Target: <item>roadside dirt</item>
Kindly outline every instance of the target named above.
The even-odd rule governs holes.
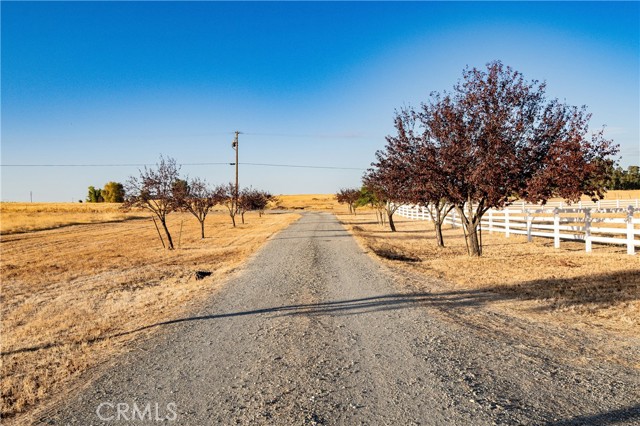
[[[324,424],[529,425],[636,424],[640,423],[640,380],[637,369],[583,354],[562,342],[585,339],[577,331],[545,326],[489,309],[492,295],[457,291],[442,292],[435,277],[417,292],[413,276],[401,275],[369,257],[332,214],[306,212],[302,219],[272,237],[270,242],[208,302],[201,311],[173,320],[146,325],[144,329],[161,328],[165,331],[117,360],[113,368],[105,368],[90,386],[69,396],[66,402],[32,420],[38,424],[129,424],[135,408],[150,406],[150,411],[137,412],[136,424],[155,423],[152,414],[179,425],[227,424],[312,425]],[[628,350],[639,350],[634,342]]]

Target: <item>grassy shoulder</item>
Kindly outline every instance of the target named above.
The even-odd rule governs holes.
[[[2,351],[1,414],[19,424],[20,415],[69,386],[83,373],[126,349],[130,343],[158,330],[154,325],[177,317],[191,309],[222,286],[226,277],[264,244],[268,238],[297,219],[300,215],[288,213],[259,215],[251,212],[245,216],[246,224],[233,228],[228,215],[215,211],[206,221],[206,239],[199,239],[199,224],[193,216],[186,214],[172,214],[168,221],[178,249],[171,251],[163,250],[152,219],[87,225],[2,236],[1,293]],[[197,270],[211,271],[213,275],[197,281],[193,274]]]
[[[364,210],[355,216],[344,213],[337,215],[340,221],[355,234],[365,248],[393,269],[411,271],[419,276],[440,278],[435,280],[424,280],[423,290],[443,295],[452,294],[499,309],[506,309],[511,314],[538,321],[552,322],[571,327],[577,327],[588,332],[596,331],[626,339],[637,339],[640,334],[640,257],[627,255],[625,246],[608,246],[595,244],[593,253],[585,253],[583,243],[562,242],[560,249],[553,249],[553,240],[538,238],[529,244],[525,237],[483,233],[484,253],[479,259],[467,256],[463,232],[460,228],[444,227],[445,248],[437,247],[432,223],[424,221],[413,221],[396,216],[397,232],[393,233],[376,223],[375,213]]]

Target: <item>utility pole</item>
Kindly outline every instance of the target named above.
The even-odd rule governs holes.
[[[238,136],[240,133],[239,131],[235,131],[235,137],[232,146],[235,151],[235,192],[234,196],[235,200],[235,212],[237,213],[239,209],[238,202],[239,197],[238,170]]]

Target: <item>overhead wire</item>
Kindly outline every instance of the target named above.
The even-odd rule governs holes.
[[[0,164],[0,167],[140,167],[153,166],[156,164],[148,163],[124,163],[122,164]],[[285,164],[259,163],[239,162],[239,166],[262,166],[271,167],[294,168],[324,169],[347,170],[366,170],[365,168],[333,166],[313,165]],[[233,165],[236,163],[230,162],[202,162],[198,163],[176,163],[181,166],[201,166],[224,165]]]

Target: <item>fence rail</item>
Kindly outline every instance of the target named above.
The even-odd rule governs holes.
[[[560,240],[584,241],[586,252],[592,252],[592,243],[601,243],[619,245],[626,245],[628,254],[632,255],[636,254],[636,247],[640,247],[640,223],[640,199],[634,200],[609,200],[592,203],[581,202],[570,207],[563,207],[562,202],[544,206],[521,203],[512,204],[508,208],[500,210],[491,209],[484,215],[480,225],[482,231],[505,233],[506,238],[513,234],[526,235],[529,242],[534,237],[554,238],[554,248],[560,248]],[[431,220],[428,208],[421,206],[401,205],[396,212],[399,216],[414,220]],[[458,213],[454,208],[446,217],[444,223],[457,227],[463,226]]]

